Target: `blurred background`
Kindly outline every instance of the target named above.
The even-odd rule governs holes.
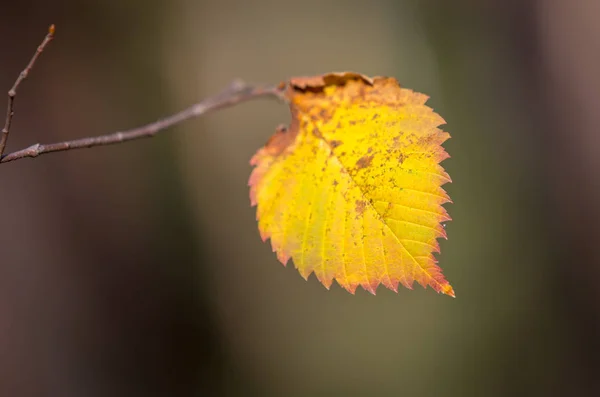
[[[192,0],[0,1],[0,90],[8,90],[53,22],[58,35],[19,92],[8,152],[36,143],[77,138],[133,127],[176,111],[220,90],[234,78],[273,84],[292,76],[347,70],[396,77],[403,85],[432,96],[429,104],[445,118],[452,138],[445,145],[452,158],[443,163],[455,183],[445,186],[455,202],[447,207],[454,220],[447,225],[449,240],[441,242],[440,266],[458,294],[456,300],[421,288],[394,293],[381,287],[375,297],[360,289],[354,297],[335,285],[329,292],[312,277],[305,282],[292,267],[284,268],[260,239],[246,189],[250,157],[290,115],[284,104],[262,99],[190,121],[154,139],[109,147],[61,153],[1,165],[0,179],[0,396],[564,396],[600,396],[600,264],[599,237],[600,103],[600,1],[488,0],[358,1]]]

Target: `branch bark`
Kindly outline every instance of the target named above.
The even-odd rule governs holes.
[[[8,92],[8,99],[7,112],[4,126],[1,132],[0,143],[0,158],[2,157],[7,143],[14,114],[14,102],[18,89],[21,84],[28,76],[39,57],[46,47],[54,37],[55,30],[55,26],[51,25],[48,30],[47,34],[39,46],[28,64],[22,72],[20,73],[12,87]]]
[[[44,144],[38,143],[24,149],[2,156],[0,163],[4,163],[30,157],[36,157],[43,154],[69,150],[116,144],[138,139],[153,137],[159,132],[182,122],[221,108],[229,107],[259,97],[271,96],[283,99],[281,88],[277,87],[262,87],[250,85],[240,81],[234,81],[231,85],[219,94],[205,99],[175,114],[146,125],[131,129],[94,137],[81,138],[75,140]]]
[[[13,106],[16,90],[20,84],[27,76],[39,56],[47,44],[52,40],[54,33],[54,25],[52,25],[47,36],[39,47],[31,61],[21,74],[9,92],[9,98],[6,122],[2,134],[2,138],[0,142],[0,164],[30,157],[36,157],[43,154],[69,150],[116,144],[133,140],[153,137],[159,132],[190,119],[203,115],[211,111],[231,106],[260,97],[272,96],[285,102],[283,83],[276,86],[261,86],[251,85],[239,80],[233,82],[219,94],[207,98],[177,113],[151,123],[135,128],[103,135],[47,144],[38,143],[23,149],[8,154],[2,155],[9,134],[12,118],[14,114]]]

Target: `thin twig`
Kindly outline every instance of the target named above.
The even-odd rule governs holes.
[[[205,99],[173,115],[146,125],[128,130],[95,137],[91,137],[49,144],[36,144],[24,149],[0,157],[0,164],[28,157],[36,157],[42,154],[68,150],[115,144],[137,139],[153,137],[159,132],[182,122],[199,116],[216,109],[232,106],[258,97],[271,96],[284,100],[282,85],[265,87],[252,86],[240,81],[235,81],[220,94]]]
[[[7,143],[13,116],[14,114],[14,102],[17,92],[17,90],[22,82],[27,78],[38,58],[53,38],[54,38],[55,26],[51,25],[48,30],[47,34],[37,49],[27,66],[19,75],[12,87],[8,92],[8,103],[5,124],[1,132],[0,143],[0,157],[2,157]]]

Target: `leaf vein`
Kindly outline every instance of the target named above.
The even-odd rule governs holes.
[[[407,205],[389,201],[381,199],[375,199],[372,201],[375,201],[394,205],[395,206],[401,206],[412,210],[425,212],[431,214],[435,215],[437,217],[444,214],[437,213],[433,211],[414,207]]]
[[[421,227],[434,231],[437,233],[440,233],[439,230],[433,227],[426,225],[420,224],[418,223],[405,220],[396,219],[389,216],[388,217],[387,215],[385,219],[392,220],[392,221],[400,223],[404,223]]]

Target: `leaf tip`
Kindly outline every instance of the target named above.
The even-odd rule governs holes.
[[[325,277],[322,275],[320,275],[315,272],[315,275],[318,281],[328,290],[330,290],[330,288],[333,282],[333,278]]]
[[[262,241],[265,242],[269,237],[269,235],[267,231],[262,228],[259,227],[259,233]]]
[[[350,293],[350,294],[355,295],[355,292],[358,286],[358,283],[352,283],[342,282],[338,279],[336,279],[336,280],[340,286]]]
[[[277,250],[276,253],[277,259],[282,263],[285,268],[289,259],[289,255],[288,255],[282,250]]]
[[[302,278],[306,281],[308,281],[308,279],[311,273],[311,271],[306,271],[300,268],[298,270]]]
[[[455,293],[451,285],[449,284],[447,284],[443,286],[440,292],[449,296],[453,298],[456,298]]]
[[[378,284],[378,281],[377,283],[372,283],[370,284],[368,283],[360,285],[364,288],[362,289],[364,289],[370,293],[375,296]]]

